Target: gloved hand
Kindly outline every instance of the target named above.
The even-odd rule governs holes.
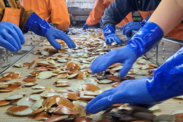
[[[130,69],[135,61],[137,60],[137,58],[141,56],[151,49],[153,46],[157,45],[164,35],[162,30],[159,26],[152,22],[147,22],[141,29],[141,30],[136,33],[127,44],[126,46],[120,49],[115,49],[111,51],[104,55],[100,56],[93,61],[90,68],[91,69],[93,73],[101,72],[108,68],[111,65],[115,63],[123,63],[123,67],[120,71],[120,77],[124,77]]]
[[[11,51],[11,52],[15,52],[20,50],[21,49],[21,45],[24,44],[25,40],[22,32],[19,28],[19,27],[12,23],[8,22],[1,22],[0,25],[0,46],[1,46]]]
[[[130,22],[126,24],[122,27],[123,33],[123,35],[126,35],[129,39],[131,36],[131,34],[133,30],[134,30],[138,31],[142,26],[143,28],[143,26],[149,19],[151,15],[149,17],[145,19],[141,22]]]
[[[134,30],[138,31],[142,26],[140,22],[130,22],[126,24],[122,27],[123,33],[123,35],[126,35],[129,39],[131,36],[131,34],[133,30]]]
[[[83,26],[83,30],[84,30],[88,29],[88,25],[85,23]]]
[[[92,100],[87,106],[86,109],[88,112],[93,114],[106,109],[112,105],[118,103],[125,103],[145,105],[155,104],[168,99],[174,97],[181,95],[183,95],[183,65],[182,67],[183,61],[183,48],[182,48],[170,57],[167,61],[154,71],[154,77],[145,78],[134,80],[128,80],[123,82],[118,86],[109,90],[105,91]]]
[[[40,18],[37,14],[33,13],[34,14],[31,14],[26,23],[24,27],[24,29],[25,31],[30,29],[31,30],[38,35],[46,37],[52,46],[57,49],[61,49],[61,45],[54,39],[61,39],[65,41],[69,48],[75,48],[76,46],[72,40],[62,31],[49,26],[49,24],[44,20]]]
[[[122,40],[118,37],[119,36],[115,34],[115,30],[111,25],[107,25],[107,26],[103,28],[103,32],[105,37],[105,42],[108,44],[113,44],[111,43],[116,42],[117,44],[121,44],[122,42]]]

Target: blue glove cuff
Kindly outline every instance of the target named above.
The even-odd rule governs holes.
[[[162,101],[170,98],[178,96],[183,94],[183,68],[182,64],[183,58],[183,48],[182,48],[178,51],[168,59],[167,60],[166,62],[156,69],[154,73],[154,77],[153,79],[148,81],[147,84],[147,88],[149,92],[149,93],[153,98],[154,100],[158,102],[158,101]]]
[[[103,32],[105,37],[111,34],[115,34],[115,29],[110,25],[108,25],[103,28]]]
[[[46,32],[51,28],[49,24],[48,24],[46,20],[40,18],[37,14],[33,13],[34,14],[31,14],[26,23],[24,27],[24,30],[27,31],[30,29],[31,30],[38,35],[43,36],[45,36]]]
[[[164,35],[164,34],[161,28],[156,24],[152,22],[147,22],[131,39],[127,44],[127,46],[133,50],[136,54],[139,57],[146,53],[147,52],[154,46],[158,44]]]

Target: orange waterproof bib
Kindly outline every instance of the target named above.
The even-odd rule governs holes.
[[[1,22],[9,22],[14,24],[18,26],[19,26],[20,16],[21,10],[20,9],[16,9],[7,7],[5,9],[3,18]]]

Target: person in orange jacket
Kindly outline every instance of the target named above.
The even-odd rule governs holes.
[[[88,27],[94,25],[98,23],[101,23],[101,19],[104,13],[104,10],[109,7],[109,5],[113,2],[115,1],[113,0],[96,0],[95,3],[95,5],[93,9],[90,13],[88,18],[87,18],[86,22],[83,27],[83,31],[84,30],[88,29]],[[132,14],[131,12],[117,25],[120,27],[121,27],[127,23],[134,20],[132,18]]]
[[[54,39],[60,39],[64,41],[68,46],[70,48],[75,48],[76,46],[72,40],[62,31],[52,27],[47,23],[47,21],[39,17],[35,12],[31,10],[27,11],[22,5],[21,7],[20,1],[16,0],[0,0],[0,46],[1,46],[12,52],[15,52],[20,50],[21,49],[21,45],[24,44],[25,41],[24,36],[22,32],[28,32],[28,30],[30,30],[34,32],[36,34],[40,36],[46,37],[49,42],[52,46],[58,50],[62,49],[61,48],[61,45]]]
[[[65,0],[20,0],[21,4],[23,5],[25,9],[29,10],[31,9],[35,11],[35,13],[39,15],[39,17],[43,18],[44,19],[48,22],[50,23],[51,22],[56,25],[57,29],[64,31],[65,31],[69,28],[70,24],[70,16],[68,12],[67,6]]]

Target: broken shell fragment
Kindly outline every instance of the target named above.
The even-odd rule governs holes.
[[[77,122],[92,122],[93,120],[94,119],[87,117],[83,116],[78,118],[74,121]]]
[[[68,99],[75,100],[76,100],[78,99],[78,95],[80,95],[76,92],[67,92],[63,94],[66,95]]]
[[[33,117],[33,119],[37,120],[38,121],[45,120],[49,118],[50,117],[46,112],[42,112],[38,114]]]
[[[23,64],[16,64],[14,65],[13,66],[13,67],[20,68],[24,67],[23,66]]]
[[[22,80],[25,82],[33,82],[37,80],[37,78],[35,77],[28,77]]]
[[[66,106],[61,105],[55,108],[52,108],[48,111],[51,113],[59,114],[68,115],[73,114],[74,115],[79,113],[75,110]]]
[[[79,73],[75,73],[70,75],[68,73],[67,78],[70,79],[75,78],[78,74]]]
[[[36,61],[34,61],[36,60],[32,61],[28,67],[29,70],[32,66],[33,66]]]
[[[0,100],[0,107],[3,106],[9,105],[11,102],[12,101],[4,100]]]
[[[47,79],[51,77],[52,77],[53,73],[50,71],[44,71],[46,72],[42,72],[37,75],[38,78],[41,79]]]
[[[88,73],[86,72],[79,71],[79,72],[76,78],[79,79],[85,79],[87,77]]]
[[[81,85],[83,90],[86,91],[93,91],[94,92],[100,89],[100,88],[90,83],[86,83]]]
[[[106,76],[107,78],[113,81],[121,82],[120,81],[120,79],[118,77],[114,76]]]
[[[29,106],[13,106],[7,109],[7,113],[15,115],[22,116],[28,115],[33,112],[32,109],[29,108]]]
[[[67,81],[62,81],[60,80],[55,82],[55,86],[60,87],[69,87],[70,85],[71,84]]]
[[[22,66],[26,67],[30,65],[30,63],[28,62],[26,62],[22,64],[24,65]]]

